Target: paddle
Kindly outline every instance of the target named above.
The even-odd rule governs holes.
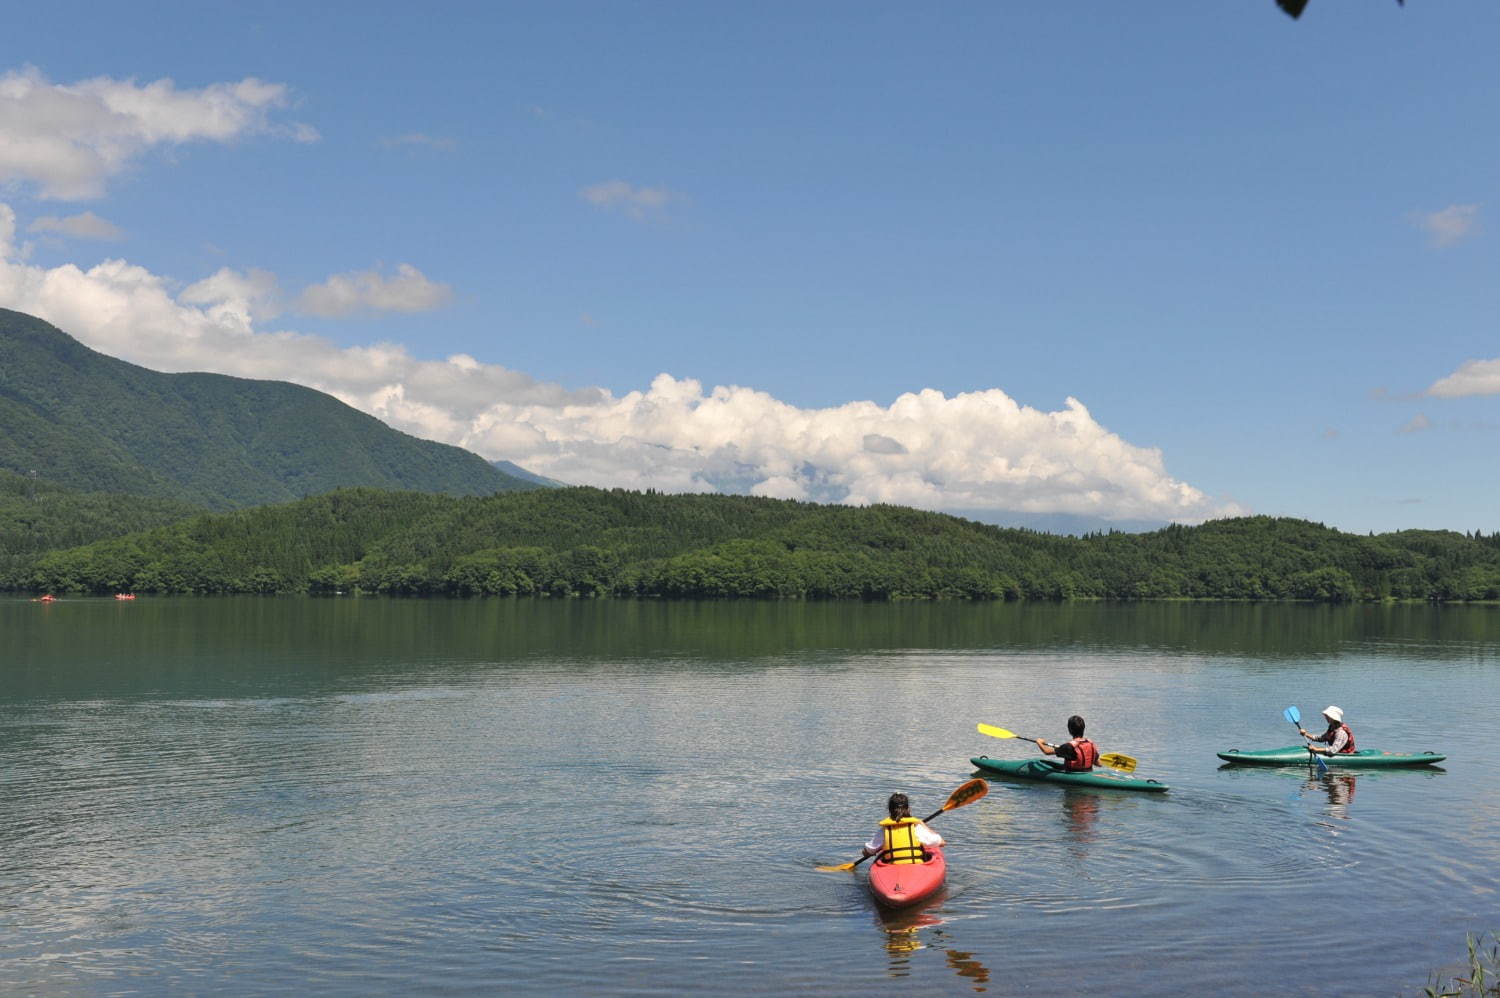
[[[1137,768],[1138,762],[1135,758],[1121,753],[1108,753],[1100,756],[1098,762],[1110,768],[1127,773],[1133,772]],[[1008,730],[979,722],[977,728],[980,733],[1001,739],[1016,738],[1034,742],[1039,739],[1022,736]]]
[[[1283,710],[1283,717],[1296,727],[1300,736],[1302,731],[1300,710],[1294,705]],[[1311,761],[1315,763],[1320,775],[1327,773],[1329,768],[1318,753],[1309,745],[1307,747]]]
[[[944,812],[961,807],[983,798],[988,792],[988,784],[982,779],[976,778],[968,781],[955,790],[940,809],[923,819],[924,823],[930,822]],[[876,854],[871,854],[853,862],[832,866],[820,866],[816,869],[823,872],[840,872],[851,871]]]

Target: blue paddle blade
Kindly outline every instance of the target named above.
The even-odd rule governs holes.
[[[1320,755],[1315,753],[1313,755],[1319,775],[1328,774],[1329,768]]]
[[[1295,706],[1290,706],[1283,711],[1283,717],[1289,722],[1300,726],[1301,717],[1299,709]]]

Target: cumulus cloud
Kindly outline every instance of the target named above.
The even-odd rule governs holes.
[[[1500,358],[1484,360],[1467,360],[1452,373],[1440,379],[1428,388],[1424,394],[1434,397],[1449,398],[1500,394]]]
[[[279,281],[273,273],[254,268],[242,273],[229,268],[221,268],[218,272],[185,288],[177,297],[181,304],[202,306],[208,316],[218,322],[227,322],[248,328],[251,322],[275,319],[282,311]]]
[[[583,188],[579,193],[583,200],[600,209],[618,211],[638,220],[661,213],[672,202],[681,200],[682,196],[662,187],[639,187],[622,180],[612,180]]]
[[[393,277],[387,277],[374,270],[333,275],[323,283],[307,287],[296,300],[296,309],[301,312],[327,317],[337,317],[363,313],[389,311],[410,313],[432,310],[446,305],[453,297],[450,285],[432,281],[411,265],[402,262]]]
[[[1444,248],[1453,246],[1478,232],[1480,206],[1476,204],[1454,204],[1438,211],[1427,213],[1417,213],[1412,216],[1414,224],[1427,234],[1429,245],[1435,248]]]
[[[863,449],[869,452],[879,454],[904,454],[909,451],[898,441],[878,433],[865,434],[863,441]]]
[[[0,75],[0,180],[34,184],[43,198],[73,200],[102,196],[107,182],[152,148],[200,141],[229,142],[254,133],[278,133],[302,142],[317,139],[317,132],[305,124],[273,125],[269,113],[288,104],[287,87],[251,78],[180,91],[170,78],[148,83],[99,77],[70,84],[52,84],[34,67]]]
[[[80,239],[108,241],[118,241],[124,238],[124,231],[114,224],[90,211],[66,217],[48,216],[37,217],[28,227],[29,232],[44,234],[55,234]]]
[[[911,391],[888,405],[859,401],[818,409],[798,408],[755,388],[712,386],[662,373],[645,389],[618,395],[600,388],[570,389],[459,353],[440,361],[417,359],[395,343],[345,348],[318,336],[265,328],[279,295],[273,274],[225,269],[174,294],[174,283],[120,259],[84,270],[72,265],[45,268],[7,257],[0,261],[0,305],[40,315],[96,349],[162,371],[200,370],[297,382],[329,393],[412,434],[464,446],[490,459],[507,459],[549,477],[575,483],[681,492],[718,491],[855,504],[889,502],[940,510],[1064,513],[1120,520],[1165,519],[1190,522],[1243,511],[1167,474],[1161,451],[1132,445],[1107,429],[1075,398],[1054,412],[1019,404],[998,388],[949,396],[934,390]],[[14,237],[13,219],[0,204],[0,242]]]

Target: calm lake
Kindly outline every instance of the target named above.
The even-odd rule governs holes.
[[[1111,604],[1047,605],[714,603],[144,598],[0,603],[0,993],[684,993],[1411,994],[1463,958],[1465,934],[1499,930],[1500,607]],[[1104,752],[1126,752],[1172,791],[1154,796],[992,780],[989,797],[933,822],[950,840],[947,890],[919,911],[892,918],[876,910],[858,873],[818,873],[814,867],[856,859],[893,789],[906,790],[924,815],[973,774],[970,756],[1030,757],[1034,745],[978,735],[976,721],[1063,741],[1065,717],[1077,711]],[[1281,711],[1294,704],[1311,720],[1330,702],[1342,706],[1362,748],[1448,753],[1442,768],[1346,774],[1222,767],[1214,752],[1297,743]]]

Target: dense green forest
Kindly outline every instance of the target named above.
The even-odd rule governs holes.
[[[199,373],[165,375],[93,351],[41,319],[0,308],[0,470],[29,474],[83,492],[132,493],[225,509],[292,500],[346,486],[410,489],[462,495],[487,495],[500,490],[537,488],[539,484],[504,473],[472,452],[401,433],[323,393],[292,384]]]
[[[0,470],[0,580],[14,577],[30,567],[46,551],[72,547],[148,529],[204,513],[204,508],[169,499],[156,499],[113,493],[80,493],[43,480]]]
[[[354,592],[416,595],[502,595],[863,599],[946,598],[978,599],[1171,598],[1346,601],[1383,599],[1488,600],[1500,599],[1500,536],[1419,530],[1361,537],[1302,520],[1250,517],[1137,533],[1110,532],[1074,537],[997,527],[892,505],[859,508],[725,495],[678,495],[571,488],[464,497],[367,489],[343,490],[287,504],[196,516],[140,532],[8,562],[0,587],[36,591],[209,593]]]

